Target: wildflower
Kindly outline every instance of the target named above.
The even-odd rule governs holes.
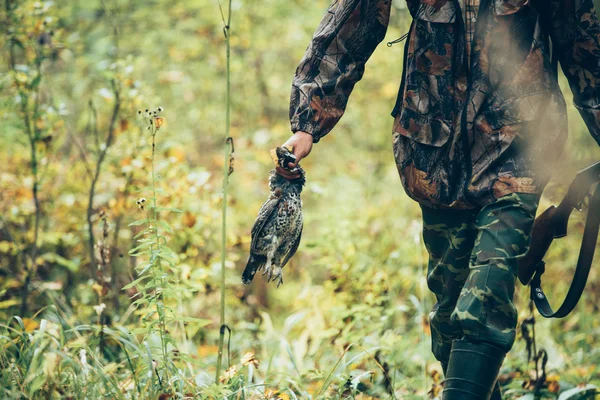
[[[282,400],[278,391],[272,389],[268,389],[265,393],[265,398],[271,400]]]
[[[164,111],[164,108],[163,107],[159,107],[158,106],[157,111],[160,112]]]
[[[219,381],[222,383],[224,383],[235,377],[236,373],[237,373],[237,369],[235,365],[233,365],[225,371],[223,375],[220,377]]]
[[[560,378],[558,375],[554,374],[550,374],[546,379],[546,383],[548,383],[548,390],[552,393],[558,393],[560,389],[560,385],[559,382]]]
[[[101,304],[93,306],[93,307],[96,312],[98,316],[100,316],[106,307],[105,303],[101,303]]]
[[[139,209],[144,210],[145,208],[146,199],[145,198],[141,198],[136,201],[136,202],[139,208]]]
[[[247,366],[251,364],[257,369],[259,365],[259,361],[255,358],[254,353],[250,352],[248,352],[242,357],[241,362],[243,366]]]
[[[548,390],[552,393],[558,393],[560,389],[560,385],[559,382],[553,381],[554,382],[550,382],[548,386]]]

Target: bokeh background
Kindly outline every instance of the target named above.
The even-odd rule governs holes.
[[[190,387],[172,397],[225,398],[422,398],[440,395],[440,370],[430,353],[427,315],[434,302],[425,285],[426,253],[421,240],[420,208],[405,195],[398,178],[391,147],[392,110],[401,78],[403,45],[385,46],[408,30],[410,18],[402,0],[395,1],[387,36],[367,65],[365,76],[354,90],[344,118],[303,163],[308,182],[303,193],[305,228],[299,252],[285,269],[285,284],[278,289],[259,276],[248,288],[239,281],[249,250],[251,225],[268,193],[267,180],[272,163],[267,151],[289,138],[288,104],[293,73],[329,3],[323,0],[236,0],[231,5],[231,135],[235,141],[234,171],[229,180],[226,271],[226,323],[231,329],[231,364],[240,368],[214,385],[219,334],[222,200],[226,72],[225,39],[217,0],[83,0],[57,1],[5,0],[0,15],[2,22],[0,80],[0,324],[2,398],[51,398],[102,395],[114,398],[155,398],[168,391],[163,384],[134,385],[136,371],[151,371],[144,354],[127,353],[103,329],[131,332],[141,350],[153,338],[146,318],[151,306],[133,304],[138,288],[125,286],[136,279],[142,257],[130,256],[139,228],[128,224],[146,216],[136,203],[151,178],[151,137],[137,111],[162,106],[164,123],[158,132],[155,158],[159,207],[175,207],[181,212],[160,211],[160,219],[172,226],[168,245],[177,255],[176,267],[166,270],[178,295],[174,316],[200,318],[179,330],[172,348],[190,358],[180,368]],[[536,347],[546,349],[548,358],[539,393],[550,399],[569,389],[600,383],[599,271],[595,268],[578,309],[563,320],[547,321],[535,316]],[[563,156],[554,163],[555,177],[547,189],[540,210],[560,200],[575,172],[597,160],[600,152],[572,105],[569,109],[570,136]],[[544,284],[554,300],[564,295],[575,265],[585,213],[572,218],[569,235],[551,248]],[[509,399],[531,395],[536,382],[533,363],[528,361],[527,341],[521,333],[502,370],[501,381]],[[521,321],[529,321],[528,290],[520,285],[517,292]],[[241,365],[240,357],[251,351],[260,364]],[[104,262],[97,252],[111,250]],[[38,182],[37,202],[31,189]],[[563,79],[565,97],[572,97]]]

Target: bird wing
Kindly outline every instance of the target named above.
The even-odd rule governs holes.
[[[269,198],[263,205],[259,211],[257,218],[251,231],[251,244],[250,246],[251,250],[257,249],[256,248],[257,241],[260,239],[260,234],[265,224],[269,219],[276,207],[279,202],[280,198],[275,197],[273,198]]]
[[[283,268],[287,263],[294,255],[298,249],[301,239],[303,226],[301,222],[300,225],[300,231],[297,236],[292,246],[288,252],[285,256],[281,264],[281,268]]]

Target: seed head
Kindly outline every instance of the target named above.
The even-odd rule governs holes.
[[[141,198],[136,201],[136,202],[139,208],[139,209],[144,210],[145,208],[146,199],[145,198]]]

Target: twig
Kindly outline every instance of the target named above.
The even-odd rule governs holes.
[[[120,93],[117,84],[114,79],[111,81],[115,100],[110,123],[108,129],[106,140],[102,149],[98,146],[99,155],[95,167],[95,171],[90,185],[90,189],[88,198],[87,217],[89,240],[90,259],[92,272],[96,269],[96,264],[94,248],[95,248],[95,239],[93,229],[93,223],[92,218],[94,214],[94,205],[93,207],[96,187],[100,174],[102,165],[108,150],[112,144],[114,140],[115,127],[121,104],[120,99]]]
[[[29,108],[29,98],[23,89],[22,84],[16,81],[17,88],[19,93],[22,114],[30,149],[30,166],[33,178],[32,191],[35,211],[34,218],[34,235],[30,255],[30,264],[24,259],[25,278],[21,291],[21,300],[20,315],[24,316],[27,312],[27,301],[30,283],[36,272],[36,262],[38,250],[38,245],[41,215],[41,205],[39,197],[39,188],[38,159],[36,144],[39,138],[39,133],[37,129],[32,126],[32,118],[36,118],[37,112],[39,106],[41,71],[41,55],[38,50],[34,45],[36,55],[35,64],[38,81],[32,93],[35,96],[33,114]],[[12,71],[16,74],[16,65],[14,48],[15,42],[14,38],[10,35],[9,54],[9,65]],[[7,15],[7,23],[10,24],[10,1],[7,0],[5,4]]]

